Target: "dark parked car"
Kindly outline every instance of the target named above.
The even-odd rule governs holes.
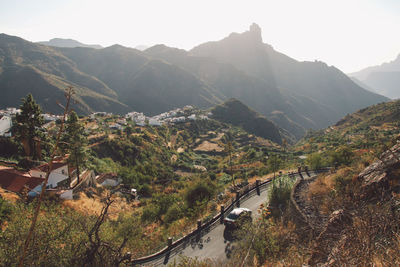
[[[251,222],[252,220],[251,214],[252,214],[251,210],[250,210],[246,208],[234,208],[236,209],[232,210],[224,220],[224,225],[227,227],[237,228],[240,227],[243,223],[247,222]]]

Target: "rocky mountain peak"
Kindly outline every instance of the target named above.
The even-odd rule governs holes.
[[[262,31],[261,28],[258,24],[254,23],[249,27],[249,33],[253,36],[254,40],[258,42],[262,42],[262,33],[261,35]]]

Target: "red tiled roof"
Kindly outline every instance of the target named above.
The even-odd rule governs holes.
[[[23,188],[27,188],[30,190],[29,191],[33,189],[44,181],[44,178],[31,177],[29,174],[20,172],[12,168],[0,166],[0,186],[5,189],[13,192],[20,193],[25,189]]]
[[[51,171],[55,170],[62,167],[66,165],[67,163],[59,161],[55,162],[54,161],[52,165],[52,169]],[[34,168],[35,169],[43,172],[47,172],[49,168],[49,164],[47,163],[45,164],[44,164]]]

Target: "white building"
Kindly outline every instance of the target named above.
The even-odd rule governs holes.
[[[116,123],[109,125],[109,128],[112,129],[122,130],[123,128],[120,124]]]
[[[11,136],[11,132],[10,132],[12,125],[12,118],[10,116],[4,115],[0,115],[0,136],[7,136],[7,137]]]
[[[172,122],[184,122],[186,120],[185,117],[181,116],[182,117],[176,117],[172,119]]]
[[[118,185],[122,182],[122,179],[118,177],[117,176],[115,173],[107,173],[99,175],[96,178],[97,183],[101,185],[102,186],[109,186],[114,187]]]
[[[44,113],[46,114],[41,114],[45,122],[57,121],[55,120],[60,119],[61,121],[62,117],[63,116],[52,115],[54,114],[50,114]]]
[[[118,119],[116,122],[121,125],[126,125],[127,123],[126,119],[124,118],[120,118],[122,119]]]
[[[161,126],[161,122],[157,119],[153,118],[150,118],[149,121],[149,125],[154,126]]]
[[[20,113],[21,111],[22,110],[13,107],[9,107],[4,110],[0,110],[0,115],[6,115],[12,117],[16,116],[15,115]]]
[[[48,188],[56,188],[60,182],[65,181],[63,180],[69,179],[69,172],[67,163],[59,162],[53,162],[52,169],[50,173],[47,185]],[[49,167],[48,163],[43,165],[39,166],[31,170],[30,173],[32,177],[45,178]]]

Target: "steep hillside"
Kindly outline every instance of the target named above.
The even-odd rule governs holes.
[[[355,150],[385,148],[386,144],[399,137],[400,131],[400,100],[382,103],[365,108],[344,117],[334,125],[319,131],[311,131],[298,143],[297,148],[299,151],[306,152],[330,150],[336,150],[340,145],[345,145]]]
[[[212,117],[217,120],[222,122],[229,123],[233,125],[241,127],[248,132],[256,135],[273,141],[279,144],[282,144],[282,139],[281,135],[277,126],[266,118],[265,117],[250,109],[245,105],[239,101],[235,99],[230,99],[224,103],[216,106],[211,111],[213,115]]]
[[[193,73],[228,98],[235,98],[259,112],[269,117],[280,127],[285,129],[297,138],[301,138],[306,132],[306,128],[300,125],[297,120],[310,122],[305,118],[299,119],[300,116],[288,107],[282,94],[276,87],[269,84],[265,81],[254,76],[252,76],[238,69],[231,64],[218,62],[215,58],[193,56],[184,50],[169,47],[162,45],[158,45],[150,48],[145,51],[150,57],[158,58],[179,66]],[[292,114],[291,119],[282,111],[288,111]],[[280,116],[276,116],[277,113],[283,114]]]
[[[20,99],[30,92],[42,107],[46,111],[59,113],[60,109],[56,103],[57,100],[63,100],[64,96],[64,89],[68,86],[74,86],[76,93],[76,98],[78,102],[74,108],[79,112],[85,114],[99,110],[121,112],[128,110],[126,106],[114,99],[117,94],[98,79],[94,77],[84,73],[77,69],[75,64],[63,55],[52,48],[28,42],[20,38],[1,34],[0,37],[0,87],[4,96],[0,102],[0,107],[13,106],[18,106],[20,103]]]
[[[104,49],[98,50],[82,48],[68,49],[59,49],[63,54],[75,62],[81,71],[97,77],[115,91],[120,101],[128,105],[134,110],[140,111],[152,115],[157,114],[178,107],[190,104],[203,108],[210,107],[220,102],[224,97],[204,82],[191,73],[174,65],[158,60],[153,59],[138,50],[124,47],[119,45],[115,45]]]
[[[390,98],[395,99],[400,98],[400,54],[396,59],[390,62],[382,64],[378,66],[374,66],[366,68],[358,72],[350,73],[349,76],[357,78],[359,80],[375,90],[377,92]]]
[[[69,85],[75,88],[79,102],[76,109],[79,113],[85,114],[95,111],[104,111],[118,113],[124,113],[133,110],[154,114],[166,111],[176,107],[192,104],[200,107],[207,108],[221,102],[222,95],[216,92],[208,85],[189,72],[173,65],[150,58],[137,50],[115,45],[104,49],[82,48],[54,48],[29,42],[17,37],[1,34],[0,39],[0,78],[2,91],[7,97],[0,101],[0,107],[18,106],[21,98],[30,91],[46,111],[57,113],[59,109],[55,101],[63,98],[63,90]]]

